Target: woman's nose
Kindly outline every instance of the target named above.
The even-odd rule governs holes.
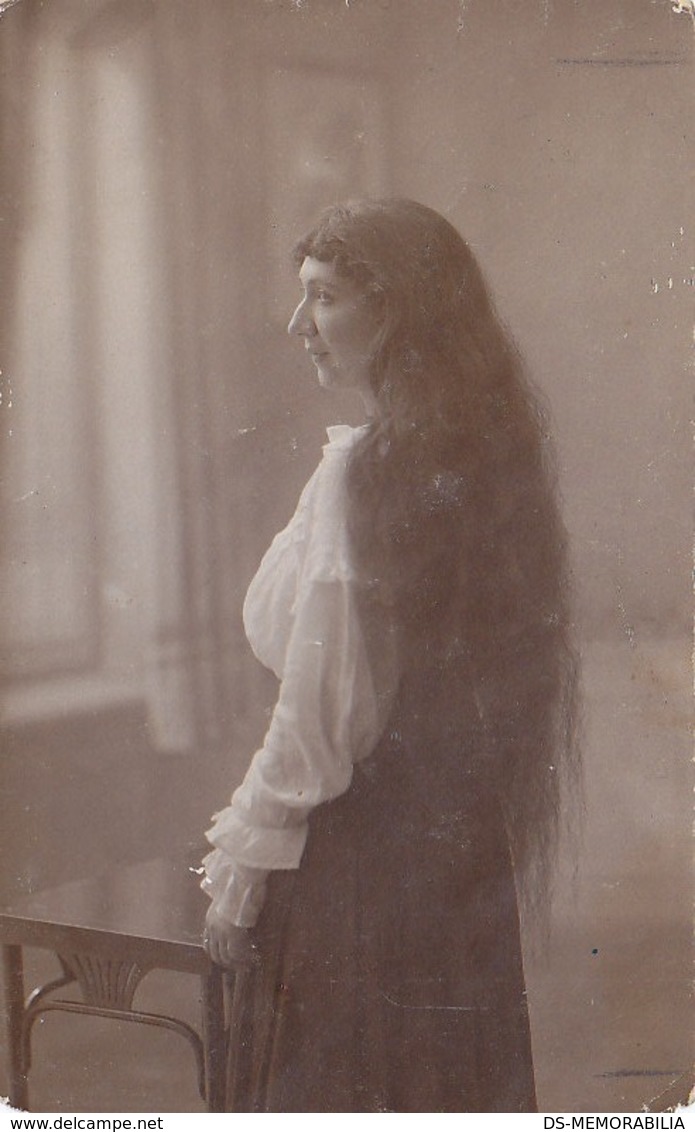
[[[306,337],[311,337],[316,333],[316,329],[311,318],[307,313],[304,302],[302,300],[295,310],[288,325],[288,334]]]

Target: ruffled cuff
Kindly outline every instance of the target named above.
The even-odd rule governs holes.
[[[215,815],[215,824],[205,835],[208,841],[217,849],[221,849],[236,862],[251,869],[295,869],[299,867],[308,834],[308,826],[306,822],[284,828],[246,825],[239,817],[236,807],[230,806]]]
[[[229,858],[223,850],[215,849],[203,859],[205,873],[200,886],[211,899],[215,911],[224,919],[238,927],[249,928],[255,925],[265,900],[267,870],[246,867]]]

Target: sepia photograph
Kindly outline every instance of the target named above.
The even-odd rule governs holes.
[[[693,1070],[692,435],[695,0],[0,0],[0,943],[3,955],[0,1096],[8,1108],[41,1113],[672,1113],[691,1098]]]

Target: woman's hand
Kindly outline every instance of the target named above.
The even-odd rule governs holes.
[[[251,930],[231,924],[217,913],[211,905],[207,912],[205,930],[203,940],[206,951],[214,963],[227,967],[237,966],[248,968],[256,965],[260,959],[258,951],[251,937]]]

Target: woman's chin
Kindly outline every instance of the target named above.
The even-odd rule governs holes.
[[[340,366],[336,363],[329,360],[319,359],[315,361],[318,380],[323,388],[334,390],[342,390],[359,389],[361,383],[359,378],[351,368]]]
[[[325,389],[333,389],[340,386],[340,380],[333,367],[318,362],[316,363],[317,377],[318,381],[321,387]]]

